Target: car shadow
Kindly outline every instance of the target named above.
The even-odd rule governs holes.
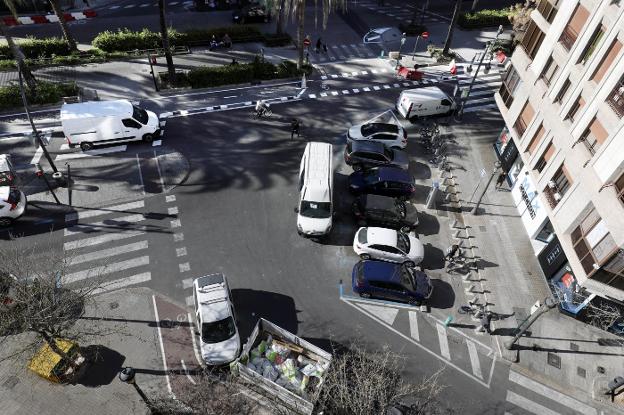
[[[451,285],[444,281],[440,279],[433,279],[432,277],[431,282],[433,286],[433,292],[427,303],[431,308],[442,309],[447,309],[452,308],[455,301],[455,293]]]
[[[437,235],[440,230],[440,224],[436,216],[423,211],[419,211],[419,224],[417,228],[418,233],[424,236],[433,235]]]
[[[424,246],[424,257],[423,261],[421,265],[424,269],[433,270],[444,269],[445,266],[444,253],[441,249],[436,247],[429,243],[425,243]]]

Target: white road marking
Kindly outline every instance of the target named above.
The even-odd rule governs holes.
[[[161,172],[160,166],[157,154],[156,155],[155,149],[153,152],[156,165],[159,176],[160,181],[162,190],[163,192],[167,192]]]
[[[168,208],[168,214],[171,215],[177,215],[179,213],[178,208],[179,207],[172,207]]]
[[[187,251],[186,247],[182,247],[180,248],[176,248],[176,256],[178,257],[185,256],[187,255]]]
[[[473,374],[479,378],[483,379],[479,358],[475,343],[468,340],[467,339],[466,344],[467,344],[470,358],[472,369]]]
[[[386,84],[384,84],[383,87],[383,89],[389,89],[391,88],[390,85]]]
[[[181,227],[181,223],[180,219],[170,220],[170,227],[172,228],[176,228]]]
[[[138,274],[128,277],[116,280],[103,284],[102,288],[99,288],[93,291],[95,295],[96,294],[112,291],[125,287],[142,283],[144,283],[151,280],[151,272],[147,272]]]
[[[188,372],[188,370],[184,362],[184,360],[181,360],[181,364],[185,373],[186,377],[188,378],[191,383],[195,385],[196,383],[193,379]]]
[[[145,196],[145,187],[142,175],[142,171],[138,154],[136,154],[136,160],[138,169],[139,179],[140,181],[142,194]]]
[[[140,235],[145,234],[145,227],[142,227],[139,229],[121,233],[111,233],[105,234],[90,238],[86,238],[64,243],[64,251],[80,248],[86,247],[128,238]]]
[[[142,241],[133,243],[93,252],[69,258],[69,265],[72,266],[74,265],[101,259],[136,251],[148,248],[148,241]]]
[[[329,95],[326,93],[320,93],[320,96],[322,97],[326,97]]]
[[[392,325],[397,315],[399,310],[395,308],[381,306],[369,304],[360,304],[360,306],[369,312],[382,320],[387,324]]]
[[[41,146],[39,146],[36,151],[31,161],[31,164],[34,164],[38,163],[43,153],[43,150]]]
[[[314,94],[309,94],[309,96],[308,97],[312,99],[315,99],[316,97],[316,95]]]
[[[194,304],[194,299],[192,295],[190,296],[185,297],[185,302],[188,307],[192,307]]]
[[[397,83],[396,83],[392,85],[394,88],[397,88],[401,86]]]
[[[170,395],[175,399],[175,395],[173,393],[169,376],[169,372],[166,361],[166,357],[164,347],[161,330],[160,324],[158,324],[157,323],[157,328],[159,340],[163,362],[163,366],[166,378],[168,390]],[[154,308],[155,320],[158,323],[160,323],[160,320],[156,304],[155,296],[153,294],[153,304]]]
[[[64,278],[64,283],[68,284],[90,278],[121,271],[146,265],[149,265],[149,256],[140,256],[142,257],[133,258],[128,260],[116,262],[109,264],[100,266],[85,270],[82,270],[74,273],[66,274]]]
[[[115,5],[108,8],[111,10],[112,10],[120,8],[120,7],[119,5]]]
[[[169,6],[174,6],[180,3],[177,1],[175,1],[173,2],[168,3]]]
[[[187,289],[192,287],[193,285],[193,280],[192,278],[188,278],[183,280],[182,281],[182,285],[183,289]]]
[[[364,87],[362,90],[366,92],[370,92],[370,88],[368,87]]]
[[[419,333],[418,328],[417,313],[413,311],[408,311],[409,320],[410,332],[410,336],[417,341],[419,341]]]
[[[175,233],[173,234],[174,242],[179,242],[184,240],[184,234],[182,233]]]
[[[183,263],[179,264],[179,269],[180,273],[186,272],[190,271],[190,263],[186,262],[187,263]]]
[[[336,91],[331,91],[331,94],[334,96],[336,96],[340,94]]]
[[[448,360],[451,360],[448,342],[447,333],[445,327],[437,322],[436,327],[437,330],[440,348],[440,352],[441,356],[442,356]]]
[[[496,108],[497,108],[497,104],[493,103],[495,104],[490,104],[486,105],[471,107],[466,108],[463,112],[466,113],[475,112],[487,109]]]
[[[166,198],[165,197],[167,203],[176,201],[176,196],[174,195],[167,195]]]
[[[356,88],[352,90],[354,94],[355,93],[359,93],[360,91],[360,90]]]
[[[73,212],[66,214],[65,221],[70,222],[78,220],[106,214],[125,212],[128,213],[132,213],[127,211],[144,207],[144,201],[138,201],[113,206],[103,209],[98,209],[88,210],[77,212]]]
[[[597,415],[597,410],[571,397],[557,391],[518,373],[510,370],[509,380],[523,387],[557,402],[563,405],[587,415]]]
[[[128,9],[136,6],[134,5],[136,4],[130,4],[125,6],[124,5],[124,9]]]
[[[507,401],[527,411],[537,415],[560,415],[559,413],[526,398],[513,392],[508,390],[507,393]]]
[[[152,147],[161,146],[162,144],[162,140],[156,140],[152,142]]]
[[[149,7],[150,5],[150,3],[144,3],[146,4],[142,4],[138,7],[144,8],[142,7]]]
[[[373,90],[377,91],[381,89],[380,87],[375,85],[374,87],[373,85]]]
[[[108,228],[110,227],[123,229],[123,223],[136,223],[145,220],[145,216],[142,214],[135,214],[111,219],[107,219],[101,222],[85,223],[78,224],[64,229],[64,236],[70,236],[78,233],[89,234],[90,231],[95,232],[101,231],[101,229],[93,229],[96,228]]]
[[[342,90],[342,94],[347,95],[351,93],[347,90]]]
[[[126,151],[128,145],[121,145],[117,146],[86,151],[66,154],[61,154],[56,156],[55,161],[58,161],[74,159],[89,157],[98,156],[98,155],[107,154]]]

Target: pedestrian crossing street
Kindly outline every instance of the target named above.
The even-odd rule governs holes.
[[[327,52],[321,50],[317,53],[313,47],[308,48],[306,56],[312,64],[320,64],[334,62],[340,62],[352,59],[358,59],[373,58],[378,56],[381,54],[373,46],[362,43],[352,43],[350,44],[327,45]]]
[[[145,283],[151,281],[149,246],[147,232],[161,227],[162,218],[144,212],[146,203],[142,200],[102,208],[76,211],[66,214],[63,244],[64,253],[67,259],[68,268],[64,278],[64,284],[82,284],[90,288],[97,287],[94,292],[96,294]]]
[[[357,6],[362,7],[371,11],[376,12],[401,21],[406,22],[413,18],[416,6],[409,4],[404,4],[400,6],[385,3],[385,1],[383,6],[379,1],[371,0],[353,0],[350,4]],[[449,17],[425,10],[424,24],[437,23],[449,23],[451,19]],[[420,8],[416,12],[416,17],[417,21],[420,21]]]
[[[151,8],[158,8],[158,2],[148,2],[142,1],[142,2],[123,5],[113,5],[106,8],[109,10],[118,10],[138,8],[140,9]],[[173,1],[165,3],[167,7],[177,6],[180,5],[184,7],[188,7],[193,5],[193,1]]]

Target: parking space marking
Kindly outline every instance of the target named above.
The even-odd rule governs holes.
[[[474,375],[482,379],[483,379],[479,358],[475,343],[471,341],[467,340],[466,343],[467,344],[472,368],[472,371]]]
[[[169,376],[169,371],[167,365],[165,352],[161,329],[160,324],[156,324],[161,351],[161,355],[163,360],[163,367],[165,372],[167,387],[170,395],[175,399],[175,395],[173,393]],[[160,320],[156,303],[156,298],[154,294],[152,297],[155,317],[155,321],[160,322]]]
[[[360,306],[368,311],[368,312],[373,313],[387,324],[392,325],[397,315],[399,310],[394,308],[375,305],[367,304],[363,304]]]
[[[437,322],[436,327],[437,330],[440,348],[440,352],[443,357],[450,361],[451,359],[448,342],[447,333],[445,327]]]
[[[417,313],[413,311],[408,311],[409,320],[410,332],[410,336],[416,340],[416,341],[420,341],[419,337],[418,324],[417,317]]]

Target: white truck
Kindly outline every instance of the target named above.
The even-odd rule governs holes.
[[[129,100],[113,100],[109,101],[92,101],[79,103],[63,104],[60,112],[61,124],[66,140],[70,147],[79,145],[83,151],[91,150],[95,145],[99,145],[138,140],[142,140],[149,143],[161,135],[164,121],[160,122],[157,115],[153,112],[142,109],[134,105]]]
[[[436,115],[450,115],[456,109],[456,102],[437,86],[431,86],[405,90],[400,93],[396,103],[396,107],[398,111],[404,118],[414,122],[419,118]]]
[[[277,400],[293,413],[307,415],[313,413],[314,403],[324,382],[324,376],[330,365],[332,358],[331,354],[266,320],[260,318],[247,342],[243,347],[241,356],[230,365],[232,372],[258,388],[258,392],[270,395],[270,397]]]

